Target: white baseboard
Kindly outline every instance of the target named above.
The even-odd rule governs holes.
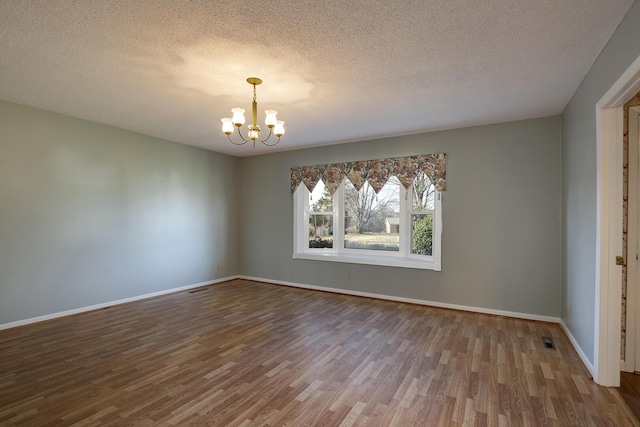
[[[53,319],[72,315],[118,305],[165,295],[205,286],[240,278],[240,276],[232,276],[223,278],[165,290],[141,295],[113,301],[98,304],[69,310],[35,317],[2,324],[0,324],[0,330],[3,330]]]
[[[568,337],[571,343],[578,354],[583,363],[593,378],[595,378],[595,370],[593,365],[586,356],[584,352],[581,348],[576,340],[571,333],[569,329],[566,325],[563,320],[560,320],[560,324],[563,330]]]
[[[453,304],[417,299],[364,292],[347,290],[322,286],[311,285],[254,277],[240,275],[237,278],[281,285],[314,290],[326,291],[335,293],[379,299],[400,302],[458,310],[516,318],[554,323],[560,323],[561,319],[557,317],[546,316],[526,313],[515,312]]]

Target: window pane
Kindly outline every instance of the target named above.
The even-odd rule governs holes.
[[[309,248],[333,248],[333,215],[319,215],[313,214],[309,216]]]
[[[435,203],[435,188],[427,176],[421,170],[416,176],[412,184],[412,211],[421,211],[428,210],[433,211]]]
[[[349,180],[345,180],[345,238],[344,247],[350,249],[357,249],[399,251],[400,183],[396,177],[391,177],[377,196],[368,182],[357,192]]]
[[[309,203],[310,211],[317,212],[329,212],[333,211],[333,199],[329,192],[326,188],[323,182],[320,180],[317,184],[313,191],[310,195],[310,201]]]
[[[411,225],[412,229],[411,236],[411,254],[432,255],[433,220],[433,214],[411,214]]]

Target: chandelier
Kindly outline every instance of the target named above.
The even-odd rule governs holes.
[[[246,111],[242,108],[232,108],[233,118],[222,118],[222,131],[227,135],[230,142],[236,145],[242,145],[252,140],[254,148],[257,140],[268,146],[275,146],[280,141],[280,137],[285,133],[284,126],[284,121],[276,119],[277,111],[271,110],[266,110],[265,124],[269,129],[269,134],[266,138],[262,139],[260,135],[260,127],[257,123],[257,113],[256,86],[262,84],[262,79],[255,77],[250,77],[246,81],[253,86],[252,121],[248,126],[248,133],[246,138],[242,135],[241,128],[245,121],[244,112]],[[234,125],[236,128],[239,136],[242,142],[237,142],[232,139],[231,135],[234,131]],[[266,142],[270,139],[273,133],[277,138],[273,143]]]

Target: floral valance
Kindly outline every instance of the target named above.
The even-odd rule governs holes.
[[[446,190],[446,177],[445,154],[440,153],[374,160],[369,160],[309,166],[295,167],[291,169],[291,194],[293,194],[302,182],[311,193],[319,181],[323,181],[327,190],[332,196],[346,176],[358,191],[367,181],[377,194],[383,187],[391,176],[396,176],[406,189],[410,187],[415,177],[420,171],[424,172],[434,185],[437,190],[442,191]]]

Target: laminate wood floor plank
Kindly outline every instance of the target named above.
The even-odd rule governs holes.
[[[277,286],[236,279],[193,294],[187,291],[0,332],[0,426],[84,425],[133,426],[209,425],[222,426],[527,426],[628,426],[637,422],[610,390],[592,383],[559,325]],[[553,337],[557,349],[545,349],[541,337]]]
[[[621,385],[619,389],[620,394],[626,403],[637,418],[640,418],[640,374],[621,372]]]

